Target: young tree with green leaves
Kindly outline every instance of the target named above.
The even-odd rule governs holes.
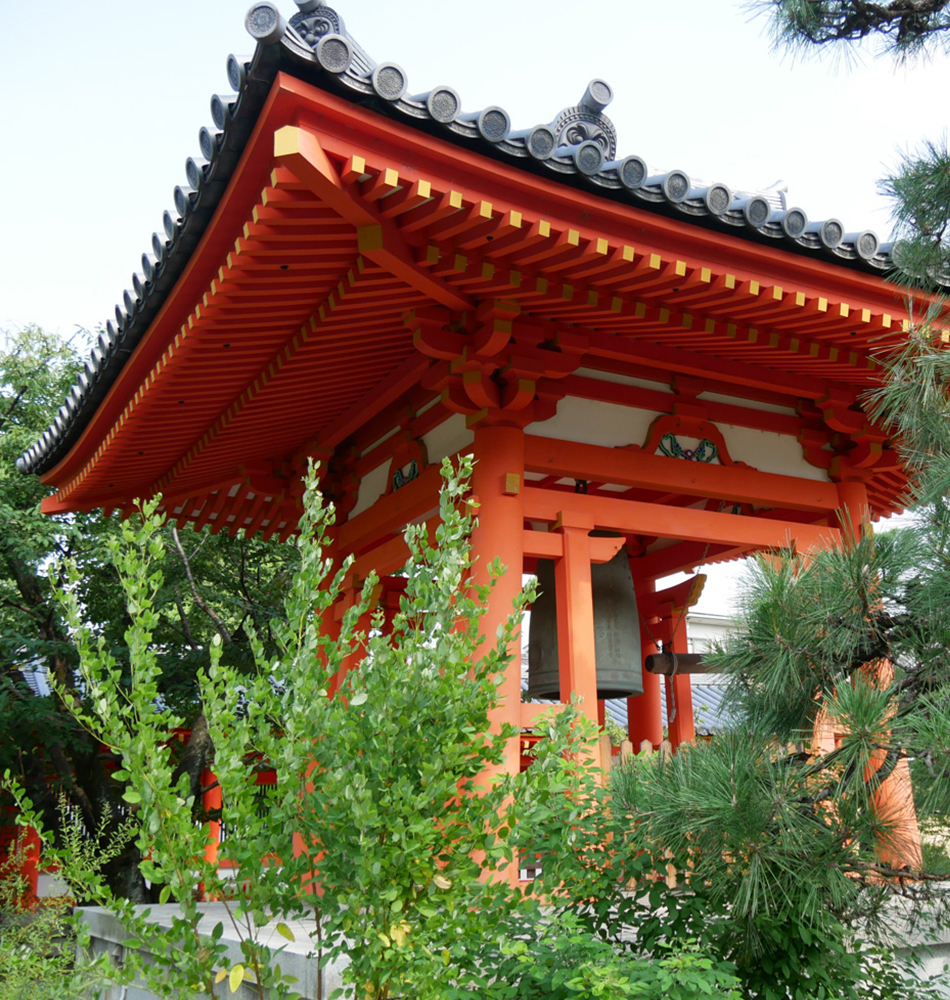
[[[48,517],[38,508],[47,491],[36,477],[18,474],[14,462],[50,424],[81,367],[75,348],[34,327],[6,335],[0,342],[0,732],[0,768],[15,771],[44,817],[47,828],[61,834],[60,795],[64,796],[90,836],[102,829],[103,816],[110,815],[109,828],[119,824],[122,808],[108,780],[109,756],[74,720],[65,701],[83,696],[77,678],[78,653],[53,592],[62,581],[57,567],[62,558],[74,559],[80,577],[75,586],[85,614],[112,652],[127,684],[130,666],[124,635],[131,621],[107,547],[120,533],[119,520],[100,511]],[[249,669],[253,662],[250,640],[252,630],[268,648],[273,645],[272,622],[280,612],[280,593],[292,574],[297,554],[290,547],[269,545],[260,539],[175,529],[174,524],[161,527],[166,544],[154,648],[161,667],[160,694],[194,733],[180,764],[195,789],[212,750],[200,709],[196,674],[208,664],[212,636],[221,638],[223,659],[238,669]],[[112,861],[106,871],[116,891],[142,900],[148,895],[132,848]],[[43,694],[48,677],[62,694]]]
[[[297,549],[300,564],[285,597],[285,615],[275,623],[274,652],[252,637],[257,670],[250,677],[223,662],[221,640],[212,641],[210,667],[200,682],[229,833],[221,852],[239,866],[236,880],[203,857],[208,830],[193,820],[194,797],[185,776],[176,776],[167,741],[180,720],[160,696],[160,667],[154,639],[163,587],[161,525],[153,502],[144,508],[144,525],[122,524],[123,539],[110,547],[132,620],[126,635],[132,672],[128,687],[108,645],[86,619],[74,566],[62,597],[79,653],[85,696],[76,709],[83,723],[122,763],[110,779],[129,809],[144,873],[177,908],[167,928],[148,921],[146,912],[95,880],[88,892],[111,909],[158,964],[144,969],[132,951],[125,979],[137,970],[160,996],[211,995],[218,982],[273,998],[295,995],[267,932],[289,941],[303,930],[317,963],[346,958],[344,976],[353,996],[387,1000],[410,996],[434,1000],[564,1000],[576,996],[740,999],[729,962],[715,960],[703,946],[668,940],[655,961],[622,941],[609,910],[624,901],[626,883],[651,868],[623,818],[607,810],[606,789],[587,763],[593,738],[572,706],[553,722],[540,758],[526,773],[486,784],[484,769],[499,765],[514,731],[490,726],[520,607],[483,657],[479,625],[491,586],[471,588],[468,538],[475,514],[466,495],[471,462],[463,459],[458,474],[447,464],[434,545],[423,527],[410,528],[405,593],[393,621],[361,629],[376,582],[372,576],[337,628],[326,628],[350,561],[335,566],[323,544],[331,516],[310,482]],[[501,876],[515,855],[544,857],[543,877],[527,893]],[[224,943],[225,920],[239,933],[242,960],[235,963]],[[276,770],[277,784],[257,787],[252,772],[261,761]],[[223,919],[209,918],[197,886],[226,908]],[[331,695],[331,681],[357,649],[363,654]]]

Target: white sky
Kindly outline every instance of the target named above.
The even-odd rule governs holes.
[[[950,58],[896,70],[890,60],[868,56],[850,69],[831,58],[794,61],[771,52],[762,20],[752,21],[742,5],[716,0],[603,0],[583,6],[574,0],[480,0],[477,4],[427,0],[335,0],[350,32],[374,59],[402,64],[414,94],[444,83],[458,90],[467,111],[498,103],[510,113],[515,130],[551,121],[561,108],[577,102],[591,77],[603,77],[615,91],[608,113],[619,131],[619,155],[638,154],[660,170],[678,168],[705,182],[722,181],[735,190],[788,181],[789,199],[815,220],[838,216],[849,230],[869,228],[888,236],[888,210],[876,193],[876,182],[902,151],[945,133]],[[242,22],[250,0],[47,0],[42,4],[6,4],[0,41],[1,189],[4,195],[0,245],[0,330],[36,323],[69,337],[77,326],[92,329],[110,317],[172,199],[189,154],[198,157],[198,129],[211,124],[210,97],[227,88],[226,55],[253,51]],[[298,10],[292,0],[278,0],[287,19]]]

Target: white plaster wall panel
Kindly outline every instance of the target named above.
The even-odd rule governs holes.
[[[356,504],[350,514],[349,519],[351,519],[374,504],[383,494],[387,487],[390,461],[388,460],[372,470],[361,480]]]
[[[454,414],[423,436],[429,463],[436,464],[441,463],[442,459],[469,447],[474,442],[474,434],[466,425],[466,417],[461,414]]]
[[[805,459],[799,442],[791,436],[727,424],[718,424],[732,459],[737,462],[741,461],[761,471],[796,477],[809,480],[828,482],[827,472],[809,464]]]
[[[568,397],[559,403],[557,414],[549,420],[532,424],[526,430],[529,435],[607,447],[623,447],[633,444],[641,446],[645,443],[650,426],[659,413],[615,404]],[[726,424],[717,424],[723,435],[731,458],[763,471],[817,481],[829,481],[825,470],[816,468],[805,461],[800,444],[792,436]],[[699,440],[684,436],[678,440],[684,448],[695,449]]]
[[[659,413],[651,410],[644,410],[617,404],[567,397],[559,402],[557,415],[548,420],[532,424],[525,431],[529,435],[607,447],[624,447],[633,444],[643,446],[650,426]],[[635,400],[635,388],[631,392],[631,401]]]

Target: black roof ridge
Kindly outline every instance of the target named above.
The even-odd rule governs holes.
[[[174,189],[175,214],[164,212],[164,236],[154,232],[150,250],[142,254],[140,268],[99,338],[54,422],[15,463],[21,472],[42,474],[57,465],[79,438],[185,268],[217,208],[276,77],[282,69],[418,129],[543,176],[694,224],[870,273],[881,273],[892,267],[889,244],[882,244],[871,229],[847,233],[839,219],[811,221],[801,208],[775,205],[776,185],[758,192],[734,192],[723,183],[698,185],[680,168],[652,174],[644,158],[632,154],[618,159],[616,128],[604,112],[614,93],[604,80],[592,80],[578,104],[562,109],[552,121],[514,132],[507,112],[497,106],[464,113],[458,94],[447,85],[409,96],[407,73],[395,62],[376,63],[347,32],[340,14],[321,0],[294,0],[299,10],[287,22],[273,1],[263,0],[251,6],[244,23],[257,44],[252,57],[228,56],[227,74],[233,93],[211,97],[212,126],[199,129],[200,160],[189,156],[185,169],[187,183]]]

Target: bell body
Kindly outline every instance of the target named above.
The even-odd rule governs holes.
[[[611,561],[591,566],[597,694],[599,700],[636,696],[643,692],[640,626],[632,575],[627,554],[622,549]],[[561,699],[558,659],[557,605],[554,561],[539,558],[537,565],[539,596],[532,608],[529,635],[529,659],[528,696],[537,699]]]

